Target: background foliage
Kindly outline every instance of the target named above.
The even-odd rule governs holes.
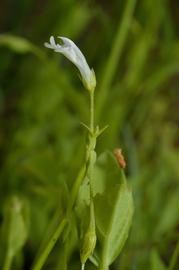
[[[0,260],[2,265],[4,248],[9,232],[3,234],[7,216],[12,215],[7,208],[9,202],[10,210],[18,212],[21,231],[20,244],[11,252],[16,254],[12,269],[29,269],[55,210],[65,202],[62,193],[64,182],[70,187],[84,157],[85,133],[79,121],[88,122],[87,106],[89,101],[72,67],[64,58],[45,49],[43,43],[48,40],[50,35],[68,36],[76,42],[84,53],[97,74],[96,120],[100,125],[109,124],[109,128],[100,139],[97,148],[98,154],[107,149],[112,150],[117,147],[122,147],[127,161],[127,175],[133,190],[135,205],[135,211],[132,229],[128,240],[119,258],[110,269],[137,270],[149,269],[154,270],[179,269],[179,262],[177,262],[177,245],[179,230],[179,162],[179,110],[179,34],[178,30],[179,18],[179,1],[160,0],[96,1],[55,0],[51,1],[15,0],[6,1],[1,0],[0,17],[1,34],[0,39],[0,146],[1,153],[0,162],[0,186],[1,256]],[[60,265],[63,259],[61,255],[59,242],[47,261],[46,269],[62,269]],[[69,269],[80,269],[79,253],[72,243]],[[11,232],[13,242],[20,234]],[[86,269],[93,269],[90,262]],[[25,247],[21,244],[26,240]]]

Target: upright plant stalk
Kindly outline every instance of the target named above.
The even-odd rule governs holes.
[[[90,148],[89,163],[89,171],[88,175],[90,183],[90,216],[92,220],[93,226],[92,224],[94,230],[95,227],[95,221],[94,212],[93,197],[93,193],[91,183],[93,179],[94,170],[94,166],[96,161],[96,154],[95,150],[96,144],[96,135],[94,131],[94,91],[93,91],[91,92],[90,93],[90,129],[91,131],[89,135],[90,140],[89,138],[90,143],[89,144]]]
[[[69,221],[74,205],[75,204],[80,186],[85,176],[88,176],[90,183],[93,175],[94,164],[96,159],[95,147],[96,143],[96,137],[103,132],[98,130],[94,131],[94,92],[96,85],[96,79],[95,75],[94,70],[89,68],[87,61],[82,53],[73,41],[65,37],[60,37],[62,44],[56,44],[55,39],[51,35],[49,43],[45,42],[44,46],[57,52],[61,53],[65,56],[77,67],[80,73],[82,82],[85,88],[90,94],[90,129],[88,126],[87,128],[89,132],[89,144],[87,145],[86,160],[85,164],[82,167],[76,179],[72,188],[71,195],[68,204],[66,213],[63,218],[54,231],[49,241],[45,247],[40,254],[31,270],[40,270],[45,263],[56,242],[59,238],[63,232]],[[90,207],[90,226],[95,229],[94,214],[94,210],[92,198],[92,189],[90,184],[90,196],[91,200]],[[94,246],[95,246],[95,241]]]
[[[99,268],[99,270],[109,270],[109,267],[106,266],[106,263],[104,263],[105,259],[104,257],[103,260],[100,265]]]
[[[96,154],[95,150],[96,144],[96,139],[99,133],[98,128],[94,128],[94,90],[93,90],[89,92],[90,96],[90,118],[89,129],[87,126],[88,132],[88,141],[86,155],[86,166],[87,168],[86,173],[86,177],[87,177],[89,181],[90,193],[90,211],[89,222],[87,230],[85,233],[80,254],[82,266],[82,269],[84,269],[84,266],[87,260],[92,254],[94,250],[96,243],[96,234],[95,221],[95,217],[93,199],[93,195],[92,182],[94,174],[94,168],[96,160]]]

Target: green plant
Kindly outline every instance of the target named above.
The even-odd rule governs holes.
[[[81,224],[85,224],[80,228],[81,242],[80,256],[83,270],[86,262],[93,255],[98,237],[98,230],[101,240],[101,250],[97,256],[99,269],[106,270],[119,254],[127,238],[132,219],[133,211],[133,202],[131,193],[128,189],[126,180],[123,172],[124,166],[121,165],[121,169],[117,167],[117,173],[114,162],[109,160],[112,158],[108,155],[102,160],[108,168],[107,172],[104,167],[99,180],[95,172],[96,163],[97,159],[95,150],[98,137],[102,134],[107,127],[100,129],[94,123],[95,112],[94,107],[94,97],[96,82],[94,71],[90,69],[83,55],[76,45],[69,39],[61,37],[63,45],[56,44],[54,38],[50,37],[50,43],[45,43],[45,46],[63,54],[76,65],[80,72],[82,82],[89,93],[90,101],[90,121],[89,126],[83,124],[88,133],[88,141],[86,148],[85,161],[73,185],[72,189],[66,202],[67,207],[59,223],[52,233],[48,242],[42,249],[36,260],[32,269],[35,270],[40,270],[44,264],[48,256],[59,237],[64,233],[64,244],[68,250],[69,235],[76,231],[77,224],[72,223],[71,219],[75,215],[74,210],[77,202],[77,216]],[[102,181],[102,189],[97,191],[99,185],[97,181]],[[119,164],[122,156],[121,152],[118,156]],[[103,210],[104,208],[108,209],[104,214]],[[85,220],[88,212],[89,218]],[[96,196],[99,192],[101,196]],[[79,192],[81,198],[78,198]]]
[[[95,193],[96,207],[100,202],[100,196],[104,192],[105,176],[103,171],[114,171],[114,167],[120,172],[115,163],[107,162],[109,153],[101,154],[107,148],[112,152],[117,145],[122,146],[127,162],[127,178],[132,188],[135,205],[135,214],[133,218],[132,229],[126,245],[115,262],[110,266],[110,270],[154,270],[170,268],[174,270],[179,268],[178,254],[179,196],[178,144],[179,132],[178,104],[179,42],[177,27],[179,23],[179,2],[166,0],[78,1],[74,0],[34,1],[19,0],[1,4],[1,27],[3,32],[0,36],[0,153],[0,269],[3,265],[6,255],[9,230],[5,230],[9,214],[6,207],[15,195],[20,204],[27,205],[18,213],[12,207],[11,218],[18,214],[17,220],[23,223],[25,235],[14,249],[11,265],[12,270],[29,270],[42,241],[39,255],[66,212],[68,201],[76,175],[84,174],[82,166],[85,159],[85,150],[87,131],[78,121],[89,122],[89,95],[81,90],[82,86],[72,70],[71,66],[64,68],[69,63],[57,54],[47,55],[50,51],[42,48],[42,40],[46,40],[50,33],[67,36],[78,42],[95,69],[98,83],[95,93],[95,122],[103,126],[109,124],[109,128],[97,140],[96,151],[98,155],[93,177],[98,179]],[[75,270],[80,269],[80,242],[82,243],[83,230],[88,228],[89,209],[90,201],[88,187],[84,181],[80,188],[70,221],[72,229],[66,242],[64,231],[49,256],[43,268],[49,270],[70,269]],[[86,264],[85,269],[95,270],[102,245],[102,230],[96,230],[98,239],[94,254]],[[13,234],[20,237],[17,229],[13,228]],[[80,220],[88,220],[81,224]],[[96,224],[101,224],[99,218]],[[68,242],[68,248],[63,244]],[[108,163],[111,167],[106,170]]]

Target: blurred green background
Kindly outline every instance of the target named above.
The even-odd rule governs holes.
[[[109,1],[45,0],[0,0],[0,179],[0,218],[1,230],[0,249],[1,253],[0,260],[2,266],[4,247],[9,233],[3,233],[6,222],[8,200],[16,201],[12,208],[23,215],[27,227],[23,236],[26,240],[25,246],[16,254],[12,269],[29,269],[53,214],[62,198],[63,183],[66,182],[70,188],[83,160],[85,148],[85,132],[80,122],[88,123],[88,99],[87,94],[78,78],[74,68],[64,57],[45,48],[42,44],[49,40],[50,35],[59,36],[66,36],[74,40],[86,57],[90,66],[94,68],[97,78],[96,101],[96,122],[101,126],[109,124],[107,131],[100,137],[97,149],[98,154],[107,149],[112,150],[117,147],[121,147],[127,161],[126,173],[134,194],[135,210],[133,223],[129,238],[119,258],[112,266],[111,270],[140,270],[147,269],[156,270],[179,270],[179,261],[177,260],[179,232],[179,69],[179,2],[175,0],[113,0]],[[44,269],[54,270],[61,269],[60,243],[58,243],[50,256]],[[74,247],[69,260],[69,269],[80,269],[79,251]],[[95,269],[89,262],[86,269]]]

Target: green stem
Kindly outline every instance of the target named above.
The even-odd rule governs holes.
[[[171,259],[170,262],[168,269],[169,270],[173,270],[175,267],[177,260],[177,259],[179,255],[179,240],[176,246]]]
[[[90,92],[90,128],[92,133],[94,133],[94,91]]]
[[[109,270],[109,268],[110,267],[106,266],[106,264],[101,263],[99,267],[99,270]]]
[[[94,126],[94,92],[91,92],[90,95],[90,128],[91,132],[89,135],[89,156],[88,171],[87,171],[89,179],[90,191],[90,230],[94,232],[95,236],[96,234],[95,229],[96,231],[95,224],[95,217],[94,208],[93,197],[92,182],[94,175],[94,168],[96,160],[96,154],[95,150],[96,144],[96,136]],[[94,246],[95,248],[96,240],[95,242]]]
[[[65,217],[60,223],[55,231],[52,236],[50,240],[45,248],[37,260],[37,261],[32,268],[32,270],[40,270],[43,266],[48,256],[53,248],[59,237],[63,231],[65,227],[67,224],[68,221]]]
[[[99,270],[108,270],[109,269],[108,266],[106,258],[107,259],[106,249],[107,248],[103,247],[101,261],[100,260]]]
[[[91,132],[89,135],[89,148],[88,146],[89,151],[88,156],[89,156],[89,160],[87,172],[88,174],[90,185],[90,195],[91,201],[90,208],[92,208],[94,212],[92,188],[91,185],[93,177],[94,171],[94,167],[96,160],[96,154],[95,150],[96,144],[96,135],[94,129],[94,91],[90,92],[90,128]]]
[[[90,205],[90,226],[92,230],[95,230],[95,218],[94,209],[94,205],[93,200],[91,200]]]

